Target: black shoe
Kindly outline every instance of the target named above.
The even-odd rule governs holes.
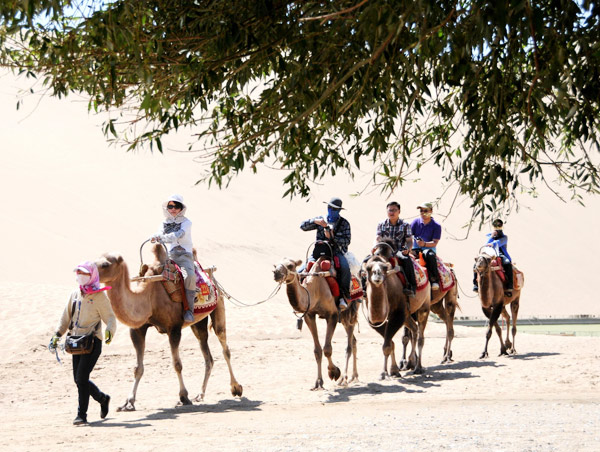
[[[506,290],[504,293],[505,297],[512,297],[512,290]]]
[[[110,397],[109,395],[106,395],[104,400],[101,404],[101,410],[100,415],[101,419],[105,419],[109,411],[109,407]]]
[[[474,285],[473,288],[473,292],[478,293],[479,289],[478,286]]]
[[[82,425],[87,423],[87,420],[79,416],[78,416],[74,419],[73,424],[74,425]]]
[[[406,295],[411,296],[415,296],[415,290],[409,287],[405,287],[403,290],[403,293]]]

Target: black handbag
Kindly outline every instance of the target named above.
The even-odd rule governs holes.
[[[64,350],[68,353],[74,355],[89,354],[92,352],[94,345],[94,332],[86,335],[75,335],[67,334],[65,342]],[[73,319],[75,308],[75,302],[72,306],[71,317],[71,323],[69,327],[70,331],[73,327]],[[97,323],[93,330],[96,331]]]
[[[73,335],[67,334],[65,342],[65,351],[73,355],[88,354],[92,352],[94,344],[94,333],[86,335]]]

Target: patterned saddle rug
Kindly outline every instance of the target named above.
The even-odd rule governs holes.
[[[194,306],[194,314],[198,314],[210,312],[217,307],[218,290],[215,284],[197,261],[195,261],[196,287],[196,294]],[[173,302],[181,303],[185,298],[184,278],[181,268],[172,260],[168,259],[165,264],[162,271],[163,280],[161,282],[166,291]]]
[[[448,291],[454,286],[455,282],[455,277],[451,267],[453,265],[444,263],[440,257],[436,255],[437,261],[437,266],[440,282],[440,289],[443,291]]]
[[[518,269],[513,262],[513,285],[514,289],[519,290],[523,288],[524,282],[524,276],[523,272]],[[496,257],[494,262],[492,260],[493,269],[500,278],[505,286],[506,284],[506,275],[502,263],[502,257]]]
[[[350,296],[350,301],[353,301],[362,298],[364,294],[360,283],[358,279],[353,275],[351,275]],[[332,293],[333,297],[337,299],[340,295],[340,289],[339,284],[335,276],[326,276],[325,278],[327,282]],[[331,262],[328,260],[319,261],[320,271],[330,271],[331,267]],[[310,271],[315,263],[313,262],[309,262],[306,271]]]

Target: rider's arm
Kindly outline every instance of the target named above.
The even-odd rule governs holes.
[[[300,228],[304,231],[308,231],[313,230],[318,228],[318,225],[314,222],[319,218],[323,218],[321,217],[316,217],[307,220],[301,223]]]

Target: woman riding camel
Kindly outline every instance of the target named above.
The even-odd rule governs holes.
[[[89,354],[73,354],[73,376],[78,389],[78,413],[72,424],[76,425],[87,424],[87,413],[90,395],[95,401],[100,403],[101,409],[100,416],[103,420],[107,416],[109,409],[110,396],[104,393],[89,379],[92,371],[102,351],[102,320],[106,325],[105,336],[105,343],[109,344],[114,336],[116,329],[116,319],[105,291],[111,287],[100,287],[98,270],[94,262],[82,262],[75,269],[78,288],[73,291],[63,312],[55,333],[50,341],[49,348],[55,350],[60,337],[68,330],[74,335],[84,335],[93,334],[93,348]]]
[[[495,219],[492,224],[494,231],[490,233],[486,234],[487,240],[486,245],[493,247],[501,258],[502,260],[502,264],[506,277],[505,297],[512,297],[513,283],[513,275],[512,260],[507,250],[508,237],[503,233],[503,221],[499,219]],[[477,278],[477,274],[474,272],[473,287],[473,291],[478,292],[479,290]]]
[[[193,255],[193,248],[191,232],[192,222],[185,215],[187,209],[183,202],[183,196],[175,194],[167,199],[163,204],[163,212],[165,219],[161,225],[157,234],[150,239],[153,242],[165,243],[167,247],[168,257],[174,261],[182,270],[188,308],[184,314],[184,321],[191,322],[195,319],[193,312],[196,293],[196,278]]]

